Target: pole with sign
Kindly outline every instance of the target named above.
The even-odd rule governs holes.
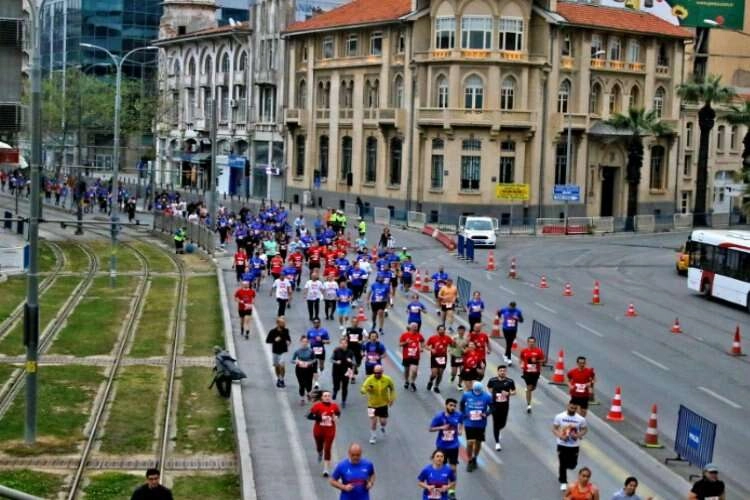
[[[508,200],[510,205],[510,222],[509,231],[512,235],[513,207],[513,201],[528,201],[530,197],[530,188],[529,184],[515,183],[500,183],[496,185],[495,195],[497,199]]]
[[[558,201],[565,201],[564,226],[564,234],[567,234],[568,222],[568,202],[576,202],[580,201],[580,186],[571,184],[563,184],[561,185],[555,185],[553,191],[553,200]]]

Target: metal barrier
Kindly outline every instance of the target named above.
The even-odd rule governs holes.
[[[591,232],[591,227],[594,223],[590,217],[569,217],[567,227],[567,234],[571,235],[575,235],[588,234]]]
[[[531,335],[537,340],[537,344],[542,351],[544,352],[545,360],[544,366],[553,366],[550,362],[549,353],[551,329],[537,320],[533,320],[532,325]]]
[[[412,211],[407,211],[407,226],[410,227],[420,229],[424,227],[426,223],[426,214],[422,212]]]
[[[636,232],[654,232],[656,227],[656,221],[654,215],[637,215],[634,217],[635,227]]]
[[[466,248],[465,245],[465,241],[466,241],[464,236],[459,234],[457,237],[457,256],[460,260],[465,258],[465,252]]]
[[[475,246],[473,240],[469,238],[470,239],[467,239],[465,244],[466,246],[465,257],[466,255],[466,260],[473,263],[474,261],[475,256],[474,252]]]
[[[360,216],[360,214],[357,205],[353,203],[345,203],[345,212],[347,215],[354,216]]]
[[[687,213],[683,214],[681,213],[674,213],[673,216],[673,225],[674,229],[687,229],[692,228],[693,224],[693,213]]]
[[[390,210],[386,207],[374,207],[374,220],[373,220],[375,224],[386,225],[390,225]]]
[[[713,452],[717,425],[684,406],[680,404],[674,450],[678,457],[665,459],[665,464],[674,461],[684,461],[701,469],[713,460]]]
[[[611,233],[615,232],[615,222],[614,217],[591,217],[591,232],[595,234],[607,233]]]
[[[561,218],[538,218],[536,221],[536,235],[565,235],[565,220]]]
[[[472,285],[470,281],[458,275],[456,283],[458,290],[458,305],[462,310],[466,311],[466,304],[471,297],[471,291]]]

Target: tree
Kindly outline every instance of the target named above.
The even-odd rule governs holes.
[[[741,106],[733,105],[729,107],[729,111],[725,117],[728,122],[733,125],[746,125],[747,131],[743,139],[743,149],[742,156],[743,160],[741,180],[746,184],[744,195],[750,195],[750,105],[750,101],[745,101]],[[742,205],[743,212],[747,215],[750,215],[750,202]]]
[[[720,103],[728,101],[734,94],[733,89],[721,84],[721,76],[709,75],[705,79],[677,85],[677,95],[688,102],[703,104],[698,113],[698,121],[700,132],[698,160],[697,164],[696,187],[694,214],[694,226],[701,227],[707,225],[707,217],[708,156],[710,133],[715,123],[715,111],[712,107],[712,103]]]
[[[630,108],[627,114],[617,113],[605,122],[617,129],[630,131],[631,135],[627,139],[627,155],[626,180],[628,184],[627,213],[626,230],[635,230],[634,219],[638,211],[638,193],[643,162],[643,138],[648,135],[662,136],[671,134],[672,130],[668,125],[660,120],[660,116],[654,110],[648,111],[638,108]]]

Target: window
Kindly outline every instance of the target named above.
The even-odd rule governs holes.
[[[444,147],[444,141],[438,138],[432,140],[431,174],[431,181],[430,185],[431,189],[440,190],[443,188],[444,167],[444,157],[443,153]]]
[[[333,37],[328,36],[324,38],[322,46],[322,59],[329,59],[334,57],[334,42]]]
[[[635,63],[640,62],[640,43],[635,40],[631,40],[628,44],[628,62]]]
[[[729,149],[734,152],[737,148],[737,145],[738,127],[733,125],[730,129]]]
[[[658,66],[669,66],[669,59],[666,45],[662,43],[663,44],[659,44],[658,50],[657,61]]]
[[[437,107],[443,109],[448,108],[448,102],[449,92],[448,82],[447,77],[441,76],[438,78],[437,93]]]
[[[297,107],[300,109],[305,109],[307,106],[307,89],[306,80],[302,79],[299,84],[298,92],[297,97]]]
[[[306,139],[304,135],[298,135],[296,138],[296,153],[295,176],[298,177],[303,177],[305,168],[305,139]]]
[[[218,87],[220,98],[219,120],[222,122],[228,121],[229,117],[229,108],[230,110],[229,101],[230,97],[229,92],[229,88],[225,86],[220,86],[222,87]]]
[[[685,135],[685,144],[687,148],[691,148],[693,145],[693,135],[694,127],[692,122],[687,122],[686,124]]]
[[[341,170],[340,172],[341,176],[340,177],[339,182],[344,183],[348,183],[348,176],[352,171],[352,138],[349,136],[344,136],[342,139]]]
[[[477,191],[480,187],[481,165],[481,141],[474,139],[462,140],[461,174],[460,183],[460,189],[463,191]]]
[[[365,92],[365,107],[370,108],[377,108],[379,105],[379,83],[377,79],[373,81],[368,80],[366,83]]]
[[[691,191],[683,191],[681,194],[681,206],[680,210],[682,214],[690,213],[691,207],[692,206],[691,199]]]
[[[716,139],[717,144],[716,149],[719,151],[723,151],[725,148],[725,126],[720,124],[717,128],[717,132]]]
[[[455,47],[455,32],[456,22],[454,17],[437,17],[435,21],[435,31],[436,35],[435,44],[435,49],[451,49]]]
[[[567,113],[569,108],[569,101],[571,85],[569,80],[565,79],[561,84],[559,88],[558,94],[558,98],[557,111],[560,113]]]
[[[328,109],[330,106],[330,82],[320,81],[318,85],[317,105],[318,109]]]
[[[329,147],[329,140],[328,136],[324,135],[319,137],[319,167],[320,175],[321,179],[327,179],[328,175]]]
[[[482,49],[487,50],[492,47],[491,41],[492,29],[492,16],[463,16],[461,26],[462,48],[467,49]]]
[[[506,141],[502,141],[500,147],[501,154],[504,153],[515,153],[515,142],[513,141],[508,140]]]
[[[596,34],[592,35],[591,42],[591,50],[590,54],[592,59],[603,59],[605,55],[603,48],[603,40],[601,36]]]
[[[394,186],[400,185],[401,181],[401,171],[402,149],[402,139],[395,137],[390,140],[390,157],[389,180],[389,185]]]
[[[523,18],[507,17],[501,17],[499,21],[499,49],[509,51],[522,51],[523,35]]]
[[[306,62],[308,58],[308,50],[307,45],[303,45],[301,49],[301,60],[302,62]]]
[[[212,61],[211,57],[207,57],[204,63],[203,69],[202,73],[210,76],[212,73]]]
[[[640,103],[640,94],[639,89],[635,84],[631,89],[629,95],[629,108],[635,108],[639,107]]]
[[[621,42],[618,38],[614,37],[609,40],[609,59],[613,61],[620,61],[622,58],[622,49]]]
[[[514,109],[515,88],[516,86],[514,77],[506,77],[503,81],[501,86],[500,103],[500,108],[503,110],[510,110]]]
[[[242,72],[246,71],[247,67],[247,52],[243,51],[240,56],[238,62],[238,68],[237,66],[238,71],[242,71]]]
[[[271,122],[275,121],[275,117],[276,107],[275,103],[276,93],[276,88],[273,86],[265,85],[260,87],[260,98],[261,110],[260,117],[262,122]]]
[[[562,38],[561,51],[561,55],[566,56],[573,56],[572,34],[568,32],[564,32]]]
[[[559,185],[568,183],[567,152],[567,142],[559,142],[556,147],[555,154],[555,179],[554,184]]]
[[[230,64],[229,55],[225,52],[221,59],[221,62],[219,70],[220,72],[227,73],[230,71]]]
[[[393,104],[395,108],[399,108],[403,107],[404,97],[404,86],[403,79],[401,75],[397,75],[394,81],[393,98]]]
[[[663,87],[659,87],[656,91],[654,95],[653,102],[653,110],[655,111],[658,118],[661,118],[663,114],[665,102],[665,91]]]
[[[353,87],[354,83],[352,79],[348,81],[344,80],[341,84],[340,93],[340,107],[343,109],[351,109],[353,106]]]
[[[514,183],[514,166],[515,158],[508,156],[501,156],[500,160],[498,183]]]
[[[376,183],[377,161],[377,148],[378,146],[376,137],[368,137],[366,143],[366,154],[365,177],[365,183]]]
[[[621,111],[621,101],[622,103],[621,95],[621,91],[619,85],[615,85],[610,91],[609,102],[609,111],[610,115],[622,112]]]
[[[663,146],[656,145],[651,148],[650,173],[650,189],[656,190],[660,190],[664,189],[665,158],[665,150]]]
[[[589,96],[589,113],[597,115],[601,113],[600,107],[601,97],[601,85],[597,82],[592,85]]]
[[[358,35],[348,35],[346,42],[346,56],[354,56],[358,55]]]
[[[370,54],[378,56],[382,55],[382,32],[373,32],[370,37]]]
[[[466,79],[465,90],[465,100],[464,107],[467,109],[483,109],[483,88],[482,81],[477,75],[473,75]]]
[[[396,53],[399,54],[403,54],[405,51],[405,35],[404,31],[400,31],[398,34],[397,42],[396,47]]]
[[[692,173],[693,154],[685,154],[684,158],[683,169],[683,176],[687,178],[691,177]]]
[[[187,69],[187,74],[190,76],[194,76],[196,73],[196,66],[195,59],[191,58],[188,64]]]

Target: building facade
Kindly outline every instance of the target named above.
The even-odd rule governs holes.
[[[558,217],[563,211],[563,202],[553,200],[554,185],[573,184],[580,186],[580,202],[570,204],[571,215],[623,216],[626,209],[626,134],[605,124],[606,119],[631,107],[654,109],[675,132],[665,137],[645,137],[644,163],[639,193],[640,213],[669,214],[675,211],[680,102],[673,89],[682,81],[684,44],[692,34],[649,14],[582,3],[550,1],[544,6],[507,0],[433,0],[416,3],[405,0],[358,0],[288,28],[287,172],[288,199],[340,206],[359,197],[367,204],[426,212],[432,220],[464,213],[481,213],[508,219],[514,202],[513,217]],[[531,193],[527,201],[512,202],[496,198],[496,184],[526,183]]]
[[[23,109],[21,104],[22,90],[22,77],[23,51],[28,35],[24,18],[21,0],[8,0],[0,3],[0,67],[5,68],[0,74],[0,141],[17,145],[17,135],[23,126]]]

